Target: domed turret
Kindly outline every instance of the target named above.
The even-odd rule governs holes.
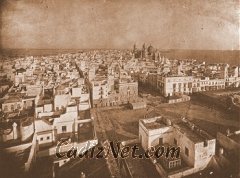
[[[135,53],[137,49],[136,46],[136,44],[134,44],[133,49],[133,53]]]
[[[148,48],[148,55],[153,55],[154,51],[154,49],[152,45],[151,44]]]

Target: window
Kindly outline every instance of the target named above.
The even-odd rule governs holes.
[[[204,142],[204,147],[207,147],[208,145],[208,141],[206,139]]]
[[[41,136],[40,141],[43,141],[43,137],[42,138]]]
[[[185,148],[185,155],[188,156],[189,156],[189,150],[186,146]]]
[[[48,136],[47,139],[48,140],[51,138]]]
[[[66,132],[67,130],[66,126],[62,126],[62,132]]]

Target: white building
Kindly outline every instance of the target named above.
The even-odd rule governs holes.
[[[164,160],[155,158],[152,160],[156,165],[156,167],[161,177],[181,177],[193,174],[202,170],[206,168],[212,159],[215,154],[216,140],[211,136],[204,131],[197,127],[193,124],[185,120],[177,124],[171,124],[170,120],[166,119],[162,117],[156,117],[148,119],[143,119],[139,121],[139,137],[142,147],[146,150],[152,147],[164,146],[167,145],[178,147],[180,148],[180,156],[181,162],[177,159],[167,168],[163,168]],[[170,170],[175,167],[174,171]],[[176,167],[179,169],[176,172]]]
[[[158,76],[157,83],[157,88],[160,90],[161,94],[165,96],[165,97],[170,96],[176,95],[179,94],[191,94],[192,92],[192,88],[193,76]]]

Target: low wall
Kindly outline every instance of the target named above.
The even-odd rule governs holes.
[[[19,145],[11,147],[6,148],[3,150],[10,153],[19,151],[24,150],[31,146],[32,143],[27,143],[25,144]]]
[[[34,161],[35,163],[36,158],[36,154],[37,146],[38,146],[36,138],[36,134],[35,133],[31,144],[32,145],[31,148],[27,162],[26,161],[24,168],[25,166],[25,172],[28,172],[31,168]]]
[[[227,136],[219,132],[217,134],[217,140],[221,146],[225,149],[230,151],[233,150],[234,150],[235,154],[238,155],[240,148],[240,144],[239,144]]]
[[[167,100],[168,104],[172,104],[176,103],[185,102],[190,100],[190,96],[185,95],[180,98],[174,99],[169,99],[168,102]]]
[[[27,126],[22,126],[21,124],[20,129],[21,137],[21,141],[25,141],[26,140],[30,137],[31,137],[34,131],[34,126],[33,121],[31,124]]]

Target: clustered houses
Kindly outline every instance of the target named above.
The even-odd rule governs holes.
[[[86,82],[81,73],[78,69],[74,57],[70,54],[65,55],[59,55],[44,57],[34,57],[18,58],[14,61],[9,60],[5,61],[3,66],[0,81],[4,81],[9,86],[2,89],[3,96],[0,100],[1,110],[0,134],[1,132],[0,142],[3,147],[3,151],[10,154],[10,156],[18,155],[19,150],[22,150],[22,153],[14,158],[19,164],[19,171],[24,173],[30,170],[36,157],[50,156],[55,154],[57,144],[60,140],[64,139],[68,140],[69,144],[64,150],[70,149],[72,145],[81,147],[90,142],[89,149],[98,143],[93,123],[93,119],[90,114],[91,103],[90,100],[90,92],[89,87]]]
[[[0,69],[0,143],[5,151],[9,152],[12,156],[18,155],[19,165],[25,165],[19,169],[27,171],[31,168],[36,156],[48,156],[54,154],[55,148],[58,141],[62,139],[67,139],[71,146],[82,145],[89,141],[94,145],[97,141],[93,123],[93,119],[90,114],[90,108],[97,107],[103,107],[127,104],[136,109],[146,107],[146,103],[138,97],[138,89],[139,85],[145,85],[153,88],[157,90],[164,96],[169,98],[169,103],[174,103],[171,97],[181,96],[183,98],[175,101],[184,101],[189,100],[189,97],[182,96],[197,92],[235,87],[239,87],[240,71],[240,66],[230,66],[226,64],[208,64],[194,60],[170,60],[160,55],[159,51],[155,50],[151,45],[148,47],[144,44],[141,50],[138,50],[135,45],[133,50],[102,50],[82,51],[74,53],[60,54],[45,56],[36,56],[5,58],[1,61]],[[164,129],[160,133],[155,132],[159,138],[168,130],[167,136],[162,138],[163,143],[180,145],[183,151],[180,159],[168,161],[163,163],[168,168],[180,166],[186,164],[192,168],[191,171],[200,170],[204,167],[214,153],[212,149],[215,145],[215,141],[206,137],[208,136],[194,126],[189,129],[189,123],[185,122],[181,125],[170,125],[164,126],[160,124]],[[153,131],[148,131],[145,121],[141,121],[142,129],[147,135],[142,135],[141,138],[146,139],[150,138]],[[143,148],[149,147],[152,143],[143,141]],[[201,157],[201,163],[196,162],[197,157]],[[22,150],[19,156],[17,150]],[[178,135],[173,139],[173,135]],[[168,137],[168,141],[163,140]],[[205,151],[208,147],[210,151]]]
[[[93,105],[93,107],[112,106],[123,104],[126,104],[130,102],[135,102],[137,101],[138,93],[138,83],[130,79],[125,79],[115,80],[113,84],[109,86],[108,80],[102,79],[104,80],[99,79],[98,81],[97,77],[95,80],[90,82],[90,86]]]
[[[161,117],[157,117],[139,120],[139,137],[142,147],[146,150],[155,147],[156,149],[160,146],[164,146],[165,150],[164,157],[166,154],[166,150],[173,147],[177,150],[178,146],[180,150],[180,158],[176,157],[177,153],[176,150],[173,158],[165,159],[165,157],[153,158],[152,161],[155,165],[158,172],[160,173],[161,177],[181,177],[193,174],[202,170],[206,168],[209,164],[215,154],[216,144],[216,139],[215,139],[207,133],[184,118],[181,123],[172,124],[170,120],[167,119],[160,116]]]
[[[149,87],[151,87],[159,91],[163,96],[167,97],[176,96],[180,96],[186,94],[190,94],[195,92],[199,92],[213,90],[218,90],[228,88],[235,88],[240,86],[240,66],[231,66],[231,67],[227,64],[207,64],[204,62],[199,62],[195,60],[170,60],[166,58],[160,56],[156,49],[154,51],[151,45],[149,47],[154,55],[153,59],[151,55],[135,55],[139,61],[137,66],[142,63],[142,67],[137,67],[138,71],[136,71],[139,84],[143,84]],[[142,52],[146,50],[145,45],[144,45],[141,51],[135,52],[135,54],[139,53],[144,54],[149,54],[151,53]],[[137,51],[136,47],[135,45],[133,51]]]
[[[113,106],[118,105],[138,102],[139,98],[138,97],[138,82],[134,80],[131,76],[129,71],[123,69],[123,62],[121,56],[117,62],[111,59],[106,65],[102,64],[102,61],[94,60],[88,63],[88,67],[85,65],[87,62],[80,62],[79,67],[82,72],[86,78],[89,85],[91,101],[92,107],[96,107]]]
[[[23,109],[33,109],[33,108],[35,104],[35,97],[33,96],[28,96],[24,94],[18,93],[9,93],[3,101],[2,106],[2,111],[6,113],[17,112]]]
[[[17,62],[9,60],[2,62],[4,63],[2,68],[1,79],[0,81],[8,82],[8,86],[2,94],[0,101],[1,105],[0,120],[0,137],[1,153],[2,153],[1,157],[3,161],[10,158],[16,161],[13,165],[8,165],[9,169],[13,169],[22,172],[26,172],[30,170],[36,157],[36,151],[38,146],[34,129],[34,109],[36,101],[40,93],[41,87],[40,90],[29,87],[33,84],[32,80],[38,79],[36,75],[31,75],[29,71],[30,71],[32,59],[28,58],[26,61],[21,63],[21,61]],[[13,164],[6,161],[6,165],[9,164]]]
[[[187,75],[188,71],[185,71],[185,74],[182,73],[176,74],[170,72],[166,73],[165,72],[159,73],[161,72],[155,73],[150,73],[144,74],[146,73],[139,74],[139,81],[152,87],[158,90],[164,97],[185,94],[190,94],[196,92],[206,91],[217,90],[228,88],[235,88],[240,86],[240,72],[237,66],[234,71],[231,75],[227,72],[229,68],[226,66],[220,66],[225,69],[219,69],[218,74],[223,74],[221,75],[210,75],[213,73],[209,73],[209,75],[205,76],[200,76],[196,74],[193,75],[193,71],[191,71],[192,73]]]

